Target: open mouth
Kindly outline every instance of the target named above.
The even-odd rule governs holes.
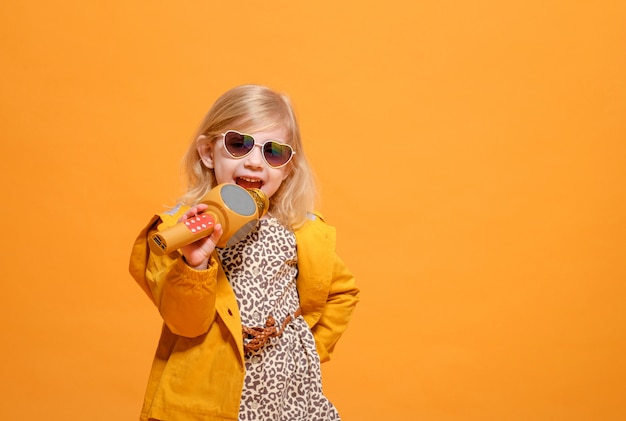
[[[249,189],[253,188],[260,189],[262,185],[263,184],[261,180],[252,178],[242,177],[237,177],[235,180],[237,185],[238,185],[244,188]]]

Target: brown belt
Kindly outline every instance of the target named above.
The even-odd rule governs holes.
[[[276,326],[276,322],[272,315],[269,315],[267,319],[264,327],[252,327],[242,326],[242,334],[244,341],[244,354],[256,351],[264,346],[271,337],[280,337],[288,324],[295,319],[302,315],[302,309],[299,307],[292,316],[290,313],[284,320],[279,330]]]

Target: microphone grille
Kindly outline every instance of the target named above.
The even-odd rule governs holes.
[[[257,207],[258,211],[259,218],[265,215],[269,209],[269,200],[266,194],[262,190],[254,188],[255,189],[247,189],[254,201]]]

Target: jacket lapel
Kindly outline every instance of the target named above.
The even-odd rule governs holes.
[[[297,286],[300,297],[300,303],[307,323],[312,327],[320,318],[323,306],[326,302],[333,268],[336,234],[333,228],[316,220],[310,220],[295,232],[296,236],[298,255],[298,273]]]
[[[244,359],[243,350],[242,325],[237,302],[235,294],[229,282],[221,265],[219,265],[217,278],[216,295],[216,311],[218,315],[223,321],[231,333],[236,343],[242,363]]]

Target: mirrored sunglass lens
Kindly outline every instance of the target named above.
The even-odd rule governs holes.
[[[237,157],[241,157],[245,155],[251,151],[254,146],[254,140],[251,136],[245,135],[240,134],[235,132],[227,132],[224,138],[224,144],[227,149],[233,156]]]
[[[271,141],[264,144],[264,154],[265,158],[270,165],[275,166],[280,166],[288,162],[292,154],[292,152],[289,146],[275,142]]]

